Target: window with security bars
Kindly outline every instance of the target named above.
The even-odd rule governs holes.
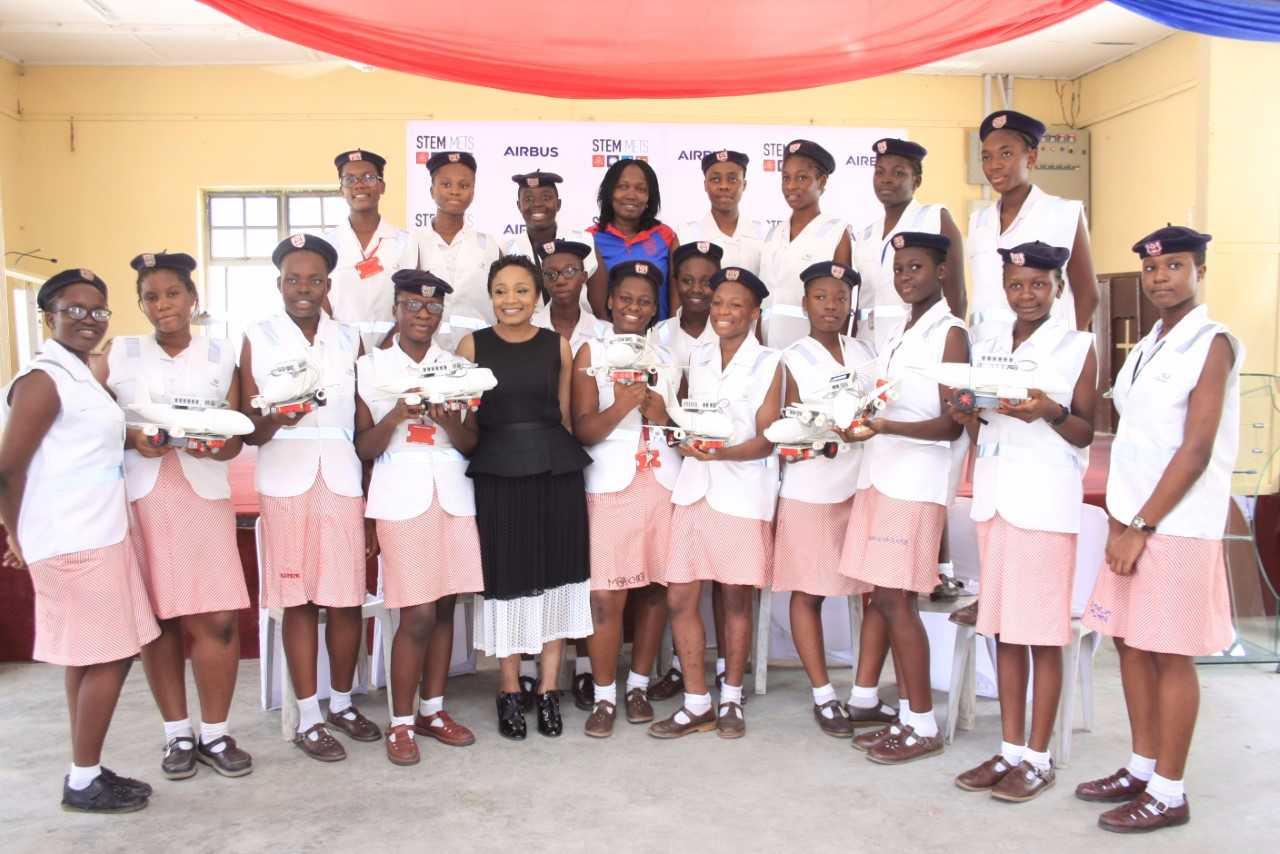
[[[204,195],[206,240],[205,275],[205,300],[210,334],[237,341],[247,326],[281,310],[281,300],[275,283],[277,272],[271,261],[271,254],[279,241],[295,233],[304,232],[316,234],[341,222],[348,212],[345,200],[338,193],[321,191],[264,190],[250,191],[207,191]]]

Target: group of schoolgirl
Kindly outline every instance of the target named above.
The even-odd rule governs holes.
[[[815,724],[885,765],[914,761],[943,752],[930,694],[928,638],[915,603],[937,585],[938,554],[961,460],[971,447],[981,569],[977,630],[997,638],[1002,728],[1001,752],[955,779],[960,788],[1026,801],[1055,784],[1048,744],[1060,691],[1087,449],[1092,440],[1097,365],[1087,324],[1095,298],[1082,210],[1029,182],[1044,125],[1008,109],[986,117],[980,130],[984,171],[1000,199],[969,222],[974,301],[966,334],[961,239],[945,208],[915,202],[926,150],[906,140],[878,140],[874,188],[886,214],[857,235],[818,206],[835,158],[814,141],[788,143],[780,185],[793,214],[762,241],[739,216],[747,156],[721,150],[702,162],[712,211],[676,234],[657,220],[657,178],[642,160],[616,163],[600,186],[601,220],[586,234],[557,231],[558,175],[515,175],[528,232],[502,251],[465,223],[477,166],[469,153],[440,152],[428,163],[438,212],[430,235],[405,236],[378,216],[384,160],[364,150],[345,152],[335,161],[352,216],[327,239],[297,234],[275,249],[284,313],[251,326],[240,349],[190,333],[197,298],[189,255],[138,255],[138,299],[156,333],[113,341],[104,359],[91,357],[107,331],[106,284],[89,270],[64,270],[40,289],[50,340],[7,390],[0,462],[0,518],[9,534],[8,564],[29,567],[37,593],[37,659],[66,665],[74,760],[62,796],[67,809],[114,812],[144,807],[151,788],[100,766],[101,744],[131,657],[139,651],[165,722],[164,776],[191,777],[199,762],[232,777],[253,767],[225,728],[238,655],[235,614],[248,600],[236,551],[225,464],[241,446],[155,445],[120,410],[145,387],[154,399],[199,394],[250,414],[265,540],[262,605],[283,608],[288,669],[299,699],[298,748],[322,762],[346,756],[333,730],[361,742],[385,737],[351,702],[367,559],[381,546],[386,603],[403,613],[392,654],[394,715],[385,740],[391,762],[418,762],[415,734],[463,747],[476,738],[443,709],[455,596],[474,592],[503,601],[477,617],[481,648],[505,658],[542,651],[538,730],[561,732],[548,644],[589,633],[592,680],[587,736],[613,733],[625,599],[638,598],[624,715],[660,739],[713,730],[730,739],[746,734],[743,691],[754,589],[791,590],[791,630],[812,686]],[[1118,773],[1077,787],[1079,798],[1119,803],[1099,824],[1126,833],[1187,822],[1182,779],[1198,695],[1192,657],[1224,648],[1231,636],[1221,544],[1235,438],[1240,345],[1196,303],[1209,235],[1169,226],[1137,242],[1144,291],[1162,317],[1124,362],[1113,393],[1121,418],[1109,470],[1107,562],[1083,619],[1117,641],[1133,733],[1133,756]],[[576,467],[586,496],[590,580],[562,579],[564,596],[497,594],[491,533],[478,534],[467,462],[485,431],[454,408],[378,398],[378,377],[462,355],[476,359],[534,326],[560,333],[567,372],[501,407],[549,405],[591,457]],[[896,382],[897,395],[879,415],[844,431],[835,455],[782,465],[763,432],[789,403],[821,403],[838,373]],[[968,412],[914,367],[1002,354],[1052,368],[1074,388]],[[839,702],[826,671],[820,611],[824,596],[870,595],[849,702]],[[261,413],[246,405],[278,368],[302,355],[321,368],[327,403],[306,413]],[[720,401],[733,429],[722,448],[672,440],[671,409],[686,399]],[[604,350],[617,334],[645,335],[663,367],[654,383],[611,381]],[[703,581],[717,582],[718,702],[713,705],[702,663],[706,636],[699,605]],[[182,634],[190,634],[203,723],[194,732],[183,688]],[[522,699],[504,669],[499,732],[523,738]],[[322,716],[316,687],[318,609],[326,609],[330,708]],[[668,615],[679,660],[653,687],[648,677]],[[890,652],[899,686],[897,706],[881,703],[877,685]],[[680,709],[659,721],[650,703],[684,689]],[[412,424],[431,428],[429,448],[410,438]],[[1033,667],[1032,721],[1028,735],[1024,703]],[[548,421],[503,424],[511,436]],[[587,545],[549,543],[549,554]]]

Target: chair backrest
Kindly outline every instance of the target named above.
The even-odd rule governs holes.
[[[976,579],[980,578],[980,565],[976,534],[976,524],[970,517],[972,502],[970,498],[959,497],[947,508],[947,528],[946,533],[949,549],[950,560],[957,578]]]
[[[263,523],[260,514],[255,520],[254,526],[255,548],[257,564],[258,598],[259,603],[263,602],[264,592],[264,546]]]
[[[1072,617],[1078,617],[1083,615],[1099,574],[1103,569],[1108,531],[1108,515],[1102,508],[1082,503],[1080,531],[1078,538],[1072,600]]]

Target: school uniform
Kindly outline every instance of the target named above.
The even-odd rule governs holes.
[[[35,639],[32,656],[36,660],[66,666],[84,666],[130,658],[161,633],[149,605],[142,575],[128,532],[127,505],[123,467],[125,424],[124,413],[79,357],[51,338],[13,381],[40,370],[54,382],[60,409],[29,464],[15,536],[26,560],[35,595]],[[11,383],[0,401],[0,413],[6,421],[12,413],[8,402]]]
[[[1157,653],[1201,656],[1226,649],[1234,637],[1222,541],[1231,497],[1231,479],[1239,441],[1239,371],[1244,359],[1243,345],[1221,324],[1210,319],[1206,306],[1197,306],[1161,338],[1162,320],[1129,353],[1115,381],[1112,398],[1121,417],[1113,445],[1107,484],[1107,513],[1126,526],[1149,498],[1176,450],[1183,444],[1189,396],[1199,378],[1216,334],[1228,334],[1234,357],[1225,390],[1221,416],[1207,468],[1149,536],[1131,576],[1119,576],[1103,566],[1082,621],[1087,627],[1123,640],[1130,647]]]
[[[638,408],[629,412],[603,441],[584,448],[593,460],[584,472],[589,524],[591,590],[625,590],[663,582],[669,547],[672,509],[671,496],[682,462],[679,452],[667,445],[664,431],[649,431]],[[659,373],[655,392],[661,395],[668,407],[677,406],[679,375],[674,370]],[[614,387],[606,370],[595,376],[601,412],[614,403]],[[606,368],[605,352],[612,326],[603,338],[585,343],[592,367]],[[675,367],[674,357],[665,350],[653,348],[661,364]]]
[[[466,224],[450,244],[430,226],[415,230],[414,237],[418,252],[418,268],[429,271],[451,285],[453,289],[445,309],[445,314],[434,338],[441,347],[452,352],[467,333],[493,325],[496,321],[488,291],[488,273],[491,265],[501,255],[497,239]]]
[[[1082,202],[1050,195],[1033,184],[1028,195],[1014,220],[1006,230],[1000,231],[1000,202],[990,205],[974,213],[970,218],[966,244],[966,254],[972,279],[970,314],[970,326],[976,336],[987,338],[997,333],[982,330],[983,325],[994,320],[1012,324],[1014,319],[1003,290],[1003,264],[997,249],[1011,249],[1020,244],[1039,240],[1049,245],[1073,249],[1078,226],[1083,216]],[[1070,282],[1066,281],[1063,293],[1052,305],[1051,316],[1061,320],[1069,329],[1078,328]]]
[[[355,372],[360,341],[356,329],[321,315],[314,342],[310,344],[292,319],[282,313],[253,325],[245,332],[251,347],[253,376],[261,389],[273,368],[282,363],[305,358],[320,368],[327,395],[326,403],[300,418],[296,426],[279,429],[259,450],[255,468],[255,485],[260,497],[264,554],[262,603],[264,607],[291,607],[309,603],[332,607],[360,606],[365,599],[364,511],[361,464],[354,450]]]
[[[774,545],[772,587],[776,591],[798,591],[820,596],[844,596],[871,591],[871,586],[841,575],[837,570],[846,534],[863,450],[861,444],[840,442],[835,458],[819,456],[801,462],[783,465]],[[837,362],[825,346],[809,336],[797,342],[782,352],[789,382],[795,383],[801,402],[816,403],[825,399],[832,376],[857,370],[875,358],[872,348],[865,342],[841,335],[839,339],[842,361]],[[864,369],[867,382],[875,382],[874,369]]]
[[[576,356],[580,348],[588,341],[601,338],[611,330],[611,324],[606,321],[596,318],[589,308],[582,309],[578,321],[569,340],[572,355]],[[552,323],[550,303],[539,305],[530,320],[531,324],[540,328],[556,331]]]
[[[227,473],[228,463],[210,458],[198,458],[175,448],[159,458],[147,458],[131,448],[124,452],[125,487],[132,514],[132,533],[152,609],[159,619],[247,608],[250,603],[236,540],[236,523]],[[194,336],[186,349],[172,357],[161,348],[153,335],[120,337],[113,341],[108,357],[108,386],[123,407],[147,394],[152,401],[167,402],[179,397],[226,401],[236,364],[235,348],[226,340]]]
[[[700,219],[687,222],[678,229],[678,245],[704,241],[716,244],[723,250],[722,267],[740,267],[760,276],[766,230],[762,221],[740,217],[734,234],[728,235],[721,231],[710,211]]]
[[[368,244],[363,246],[347,219],[323,232],[322,236],[337,250],[338,263],[330,275],[331,285],[329,300],[334,320],[354,326],[358,329],[367,351],[376,349],[393,326],[394,293],[391,277],[397,270],[417,268],[418,248],[408,231],[389,224],[384,216],[379,222]]]
[[[988,409],[978,433],[974,468],[971,518],[977,523],[981,594],[976,630],[1014,645],[1063,646],[1070,642],[1071,601],[1083,491],[1083,477],[1088,465],[1088,450],[1068,443],[1044,419],[1029,423]],[[974,361],[981,355],[1004,355],[1050,367],[1075,384],[1093,347],[1093,334],[1070,330],[1060,319],[1050,317],[1024,342],[1012,350],[1012,325],[1002,326],[1004,333],[974,343]],[[1072,393],[1048,395],[1054,402],[1070,407]]]
[[[898,232],[916,232],[941,233],[941,216],[946,207],[939,204],[922,204],[913,198],[904,210],[895,226],[886,233],[884,215],[856,234],[853,248],[855,267],[863,280],[858,292],[858,339],[873,342],[878,350],[883,350],[888,339],[900,320],[907,317],[910,309],[898,295],[894,285],[893,265],[895,253],[891,240]]]
[[[376,520],[377,535],[383,561],[383,589],[387,607],[402,608],[434,602],[445,596],[482,591],[483,586],[473,487],[466,475],[467,459],[453,447],[444,428],[435,428],[430,444],[410,441],[408,421],[397,425],[385,450],[375,461],[369,486],[365,516]],[[396,406],[397,398],[381,398],[372,393],[378,384],[413,374],[423,366],[452,359],[450,354],[433,343],[421,362],[414,361],[399,345],[399,336],[391,347],[370,352],[357,361],[358,390],[376,424]]]
[[[715,333],[708,318],[700,335],[696,337],[690,335],[680,326],[682,309],[678,309],[673,316],[654,325],[648,333],[650,340],[671,353],[677,365],[686,369],[689,365],[691,354],[696,348],[718,342],[718,337]]]
[[[952,442],[913,439],[896,435],[878,434],[866,441],[839,570],[841,574],[875,586],[929,594],[937,584],[937,556],[951,494]],[[941,362],[949,330],[964,327],[951,313],[942,298],[906,329],[907,318],[900,320],[888,339],[886,351],[878,356],[879,376],[898,381],[898,397],[889,403],[879,416],[887,420],[924,421],[941,415],[937,383],[909,370],[907,366]]]
[[[774,225],[765,241],[760,264],[760,276],[770,291],[762,306],[762,322],[764,342],[769,347],[782,349],[808,335],[809,323],[801,307],[804,291],[800,273],[815,262],[832,260],[842,237],[850,231],[844,220],[834,215],[821,214],[806,225],[797,236],[791,238],[789,218]]]
[[[709,462],[685,457],[672,494],[674,509],[666,580],[668,584],[708,580],[729,584],[763,587],[769,584],[772,553],[772,527],[779,484],[777,455],[771,454],[762,460]],[[723,364],[719,343],[701,347],[692,354],[688,380],[689,398],[726,400],[734,431],[726,445],[736,445],[756,435],[756,414],[767,395],[782,355],[776,350],[763,346],[749,333],[727,366]]]

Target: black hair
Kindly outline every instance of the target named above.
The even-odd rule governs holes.
[[[922,180],[923,174],[923,164],[922,159],[908,156],[904,154],[887,153],[883,155],[877,155],[877,161],[880,157],[887,156],[893,156],[898,157],[907,162],[914,177]]]
[[[1203,266],[1206,262],[1206,251],[1204,247],[1192,251],[1193,261],[1196,266]]]
[[[602,230],[612,223],[615,217],[612,200],[613,194],[619,182],[622,171],[629,166],[637,166],[642,172],[648,186],[648,202],[640,217],[639,226],[641,230],[653,227],[658,223],[657,215],[661,204],[660,192],[657,175],[647,161],[636,159],[620,159],[608,168],[601,182],[597,197],[599,209],[598,226]]]
[[[629,272],[617,276],[611,275],[608,277],[607,290],[610,295],[616,287],[623,279],[632,278],[637,278],[645,280],[653,288],[655,299],[660,299],[661,293],[661,289],[659,284],[655,283],[651,277],[639,273]]]
[[[503,255],[490,264],[487,279],[487,290],[491,293],[494,280],[498,272],[508,267],[519,267],[528,272],[536,288],[542,292],[541,275],[537,266],[527,257],[523,255]]]
[[[175,274],[190,294],[198,299],[198,291],[192,278],[190,273],[182,269],[167,267],[157,267],[153,268],[146,268],[138,273],[136,284],[138,300],[142,300],[142,294],[141,290],[143,282],[145,278],[158,270],[168,270]]]

